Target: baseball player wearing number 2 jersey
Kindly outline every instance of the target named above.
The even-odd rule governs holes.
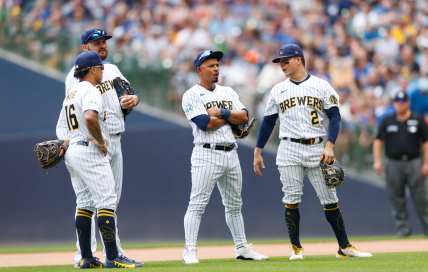
[[[123,178],[123,161],[121,143],[121,136],[125,130],[125,126],[124,115],[121,109],[131,109],[139,103],[139,98],[135,95],[124,95],[119,99],[113,85],[113,79],[119,77],[126,80],[116,65],[106,62],[108,55],[108,49],[107,42],[112,36],[107,34],[103,29],[94,28],[86,31],[81,35],[82,51],[93,51],[98,53],[103,61],[104,71],[102,81],[95,86],[101,94],[105,110],[103,114],[103,119],[106,124],[107,133],[110,139],[108,149],[111,167],[113,172],[115,183],[115,191],[117,195],[117,206],[121,197]],[[57,127],[57,137],[60,139],[67,139],[68,135],[68,131],[65,119],[65,115],[61,115]],[[73,76],[75,68],[73,67],[68,74],[65,81],[65,96],[69,91],[79,81]],[[117,229],[116,231],[116,238],[119,255],[133,262],[138,266],[142,266],[141,262],[136,261],[129,259],[125,256],[122,248]],[[95,252],[97,245],[95,231],[95,223],[94,219],[92,224],[91,245],[92,251]],[[77,242],[77,251],[74,260],[76,267],[81,257],[79,245]]]
[[[235,91],[231,88],[216,84],[219,74],[219,62],[223,55],[223,52],[206,50],[200,53],[193,62],[195,68],[199,76],[200,81],[184,93],[182,100],[182,106],[186,116],[192,127],[194,139],[194,147],[191,158],[191,172],[192,184],[189,204],[184,219],[185,241],[185,248],[183,254],[183,260],[185,264],[193,264],[199,262],[196,249],[198,232],[202,216],[216,183],[220,192],[225,209],[226,222],[231,232],[235,246],[236,259],[249,260],[263,260],[267,257],[251,249],[246,240],[243,217],[241,212],[242,200],[241,196],[242,182],[242,175],[240,163],[237,152],[237,144],[229,123],[236,124],[242,124],[248,122],[248,113]]]
[[[320,162],[330,164],[334,162],[335,158],[333,148],[340,126],[339,97],[335,91],[328,82],[315,76],[308,74],[305,68],[305,61],[302,48],[295,44],[287,44],[280,48],[278,56],[272,61],[279,64],[284,73],[288,78],[274,86],[270,92],[257,142],[257,146],[254,151],[254,158],[253,167],[256,175],[262,175],[262,170],[265,166],[261,154],[278,118],[280,123],[279,134],[280,142],[277,154],[276,162],[280,175],[284,196],[282,200],[285,207],[285,218],[292,247],[292,254],[289,260],[296,260],[303,259],[303,249],[300,242],[299,231],[300,214],[298,208],[303,192],[303,181],[305,174],[313,186],[321,203],[324,207],[325,215],[333,230],[340,246],[336,257],[371,257],[371,253],[359,251],[349,243],[342,216],[340,212],[335,188],[330,188],[326,185],[320,169]],[[326,131],[326,119],[330,120]],[[323,145],[324,138],[328,141]]]

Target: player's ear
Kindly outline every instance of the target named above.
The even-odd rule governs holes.
[[[81,50],[84,51],[89,51],[89,47],[88,44],[82,44],[81,46]]]

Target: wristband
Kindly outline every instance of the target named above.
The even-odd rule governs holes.
[[[220,111],[220,118],[226,120],[228,119],[231,113],[231,111],[230,110],[221,108]]]

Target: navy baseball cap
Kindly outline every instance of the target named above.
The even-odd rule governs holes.
[[[76,71],[80,71],[96,66],[101,66],[103,65],[101,57],[95,52],[93,51],[85,51],[80,53],[76,59],[75,64],[75,69]]]
[[[220,51],[219,51],[206,50],[199,53],[193,62],[194,67],[197,68],[201,66],[203,62],[207,60],[208,59],[214,59],[221,60],[224,54]]]
[[[112,38],[112,36],[107,34],[105,30],[97,28],[93,28],[88,30],[81,35],[81,42],[82,44],[86,44],[92,41],[98,40],[99,39],[104,39],[106,40]]]
[[[394,102],[404,102],[408,101],[408,96],[406,92],[402,91],[398,91],[395,95],[393,99]]]
[[[296,56],[299,56],[304,57],[303,51],[301,47],[299,45],[292,43],[290,44],[286,44],[282,46],[279,50],[278,55],[271,61],[274,63],[279,63],[282,58],[288,58]]]

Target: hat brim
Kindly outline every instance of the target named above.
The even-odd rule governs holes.
[[[279,56],[273,59],[272,62],[274,63],[278,63],[282,60],[280,59],[288,59],[294,57],[299,56],[301,55],[292,55],[288,56]]]
[[[203,64],[202,63],[209,59],[217,59],[219,61],[221,60],[224,54],[222,53],[224,52],[219,51],[215,51],[210,54],[206,56],[199,61],[200,63],[198,67],[199,67]]]
[[[113,37],[110,35],[103,35],[105,36],[96,37],[98,38],[91,39],[86,42],[86,44],[90,42],[91,42],[102,39],[105,40],[111,39]]]

